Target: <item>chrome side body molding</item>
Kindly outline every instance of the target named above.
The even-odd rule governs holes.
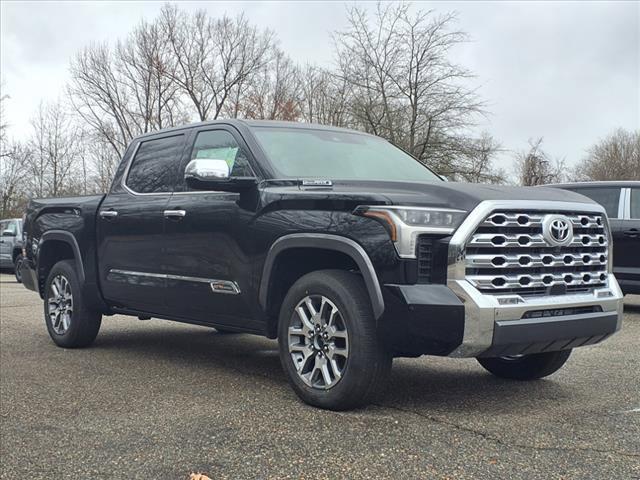
[[[177,275],[146,272],[131,271],[118,269],[110,269],[109,274],[122,275],[132,277],[143,277],[161,279],[184,281],[188,282],[205,283],[209,284],[213,293],[230,294],[236,295],[241,293],[239,286],[236,282],[227,280],[210,279],[198,277],[183,276]]]

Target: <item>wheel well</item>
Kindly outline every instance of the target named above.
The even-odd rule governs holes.
[[[40,248],[38,254],[38,276],[39,290],[41,294],[44,290],[44,285],[47,277],[52,267],[58,262],[62,260],[71,260],[75,259],[73,250],[70,244],[64,241],[58,240],[48,240]]]
[[[267,312],[268,318],[268,338],[277,338],[277,325],[280,308],[289,289],[302,276],[313,271],[329,269],[338,269],[350,271],[359,271],[357,264],[349,255],[335,250],[318,248],[291,248],[282,252],[276,257],[269,281]]]

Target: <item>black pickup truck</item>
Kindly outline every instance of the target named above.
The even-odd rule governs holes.
[[[24,227],[26,258],[22,265],[23,283],[43,298],[46,325],[52,340],[61,347],[86,347],[95,340],[103,316],[115,314],[160,318],[277,338],[282,365],[295,392],[307,403],[329,409],[348,409],[368,402],[384,383],[394,357],[428,355],[477,358],[482,366],[499,377],[527,380],[545,377],[563,366],[573,348],[600,342],[621,328],[622,293],[611,271],[610,232],[605,209],[582,195],[557,189],[472,185],[447,182],[407,154],[378,137],[343,129],[291,123],[232,120],[209,122],[147,134],[133,140],[119,166],[108,195],[34,200],[29,204]]]

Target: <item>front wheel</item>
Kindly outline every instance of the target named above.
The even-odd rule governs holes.
[[[87,308],[81,294],[80,283],[73,260],[63,260],[53,266],[47,278],[45,285],[44,310],[46,323],[49,334],[52,339],[58,346],[68,348],[86,347],[94,341],[100,328],[102,317],[100,313]]]
[[[334,410],[345,410],[366,404],[384,387],[393,359],[379,338],[368,294],[361,277],[353,273],[337,270],[311,272],[299,279],[289,290],[281,307],[278,336],[281,363],[295,392],[304,402],[317,407]]]
[[[519,380],[533,380],[542,378],[552,374],[561,368],[567,361],[571,353],[571,349],[559,351],[523,355],[488,358],[477,358],[478,362],[487,370],[494,375],[503,378]]]
[[[23,256],[20,252],[20,254],[18,254],[14,262],[14,273],[16,280],[18,283],[22,283],[22,274],[21,269],[23,261]]]

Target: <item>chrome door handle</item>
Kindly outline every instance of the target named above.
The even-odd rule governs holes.
[[[113,210],[104,210],[99,213],[101,218],[109,219],[114,218],[118,216],[118,212]]]
[[[164,213],[164,217],[167,218],[180,219],[186,216],[186,211],[184,210],[165,210]]]
[[[625,231],[622,233],[626,236],[633,237],[638,237],[636,236],[640,235],[640,230],[635,228],[631,228],[631,229]]]

